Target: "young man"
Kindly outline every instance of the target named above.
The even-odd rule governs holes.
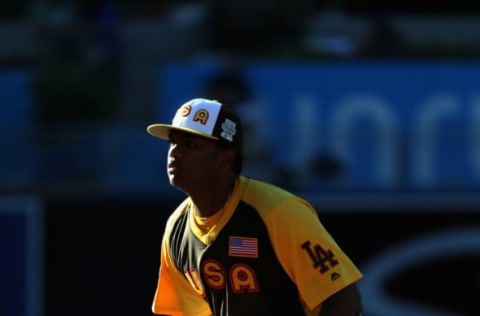
[[[361,302],[356,283],[363,276],[322,225],[313,207],[306,201],[274,185],[242,176],[242,127],[238,116],[226,110],[219,102],[199,98],[188,101],[178,109],[171,125],[163,124],[154,124],[147,127],[147,131],[152,135],[169,141],[167,172],[171,185],[184,192],[188,196],[170,216],[167,222],[161,247],[161,260],[159,278],[152,308],[154,314],[177,316],[184,316],[325,315],[346,316],[361,315]]]

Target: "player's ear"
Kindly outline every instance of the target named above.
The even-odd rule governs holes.
[[[221,162],[223,167],[224,165],[225,169],[226,170],[231,170],[233,169],[233,165],[235,161],[236,157],[236,153],[234,149],[224,149],[226,150],[222,150],[222,160]]]

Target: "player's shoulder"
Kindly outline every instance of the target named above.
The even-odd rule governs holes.
[[[306,200],[275,184],[256,179],[243,177],[241,180],[241,184],[243,187],[243,191],[242,198],[244,202],[251,205],[264,214],[269,211],[281,209],[305,209],[310,212],[313,208]]]
[[[243,192],[243,197],[246,199],[250,198],[256,201],[273,202],[273,203],[292,197],[293,195],[292,193],[272,183],[256,179],[255,178],[241,177],[240,182]]]
[[[179,218],[186,212],[191,202],[190,198],[185,198],[176,208],[169,216],[167,220],[166,227],[167,230],[171,229],[171,228],[178,219]]]

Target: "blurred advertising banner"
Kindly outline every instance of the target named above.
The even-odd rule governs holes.
[[[294,62],[249,62],[242,65],[243,74],[252,91],[250,99],[241,106],[241,111],[252,123],[256,137],[262,139],[275,155],[272,162],[299,175],[297,187],[309,187],[312,183],[322,185],[317,163],[326,157],[335,162],[342,171],[327,181],[325,188],[361,190],[366,189],[397,189],[404,190],[433,189],[460,190],[480,188],[480,72],[480,64],[464,62]],[[159,120],[170,120],[179,104],[191,98],[204,95],[203,88],[213,75],[222,70],[216,62],[166,64],[160,68],[157,115]]]
[[[41,208],[37,199],[30,197],[15,197],[0,197],[0,315],[37,316],[43,316],[43,228]]]

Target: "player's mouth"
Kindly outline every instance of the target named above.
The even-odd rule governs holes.
[[[175,174],[181,171],[181,169],[178,164],[179,163],[172,162],[168,164],[167,169],[169,174]]]

